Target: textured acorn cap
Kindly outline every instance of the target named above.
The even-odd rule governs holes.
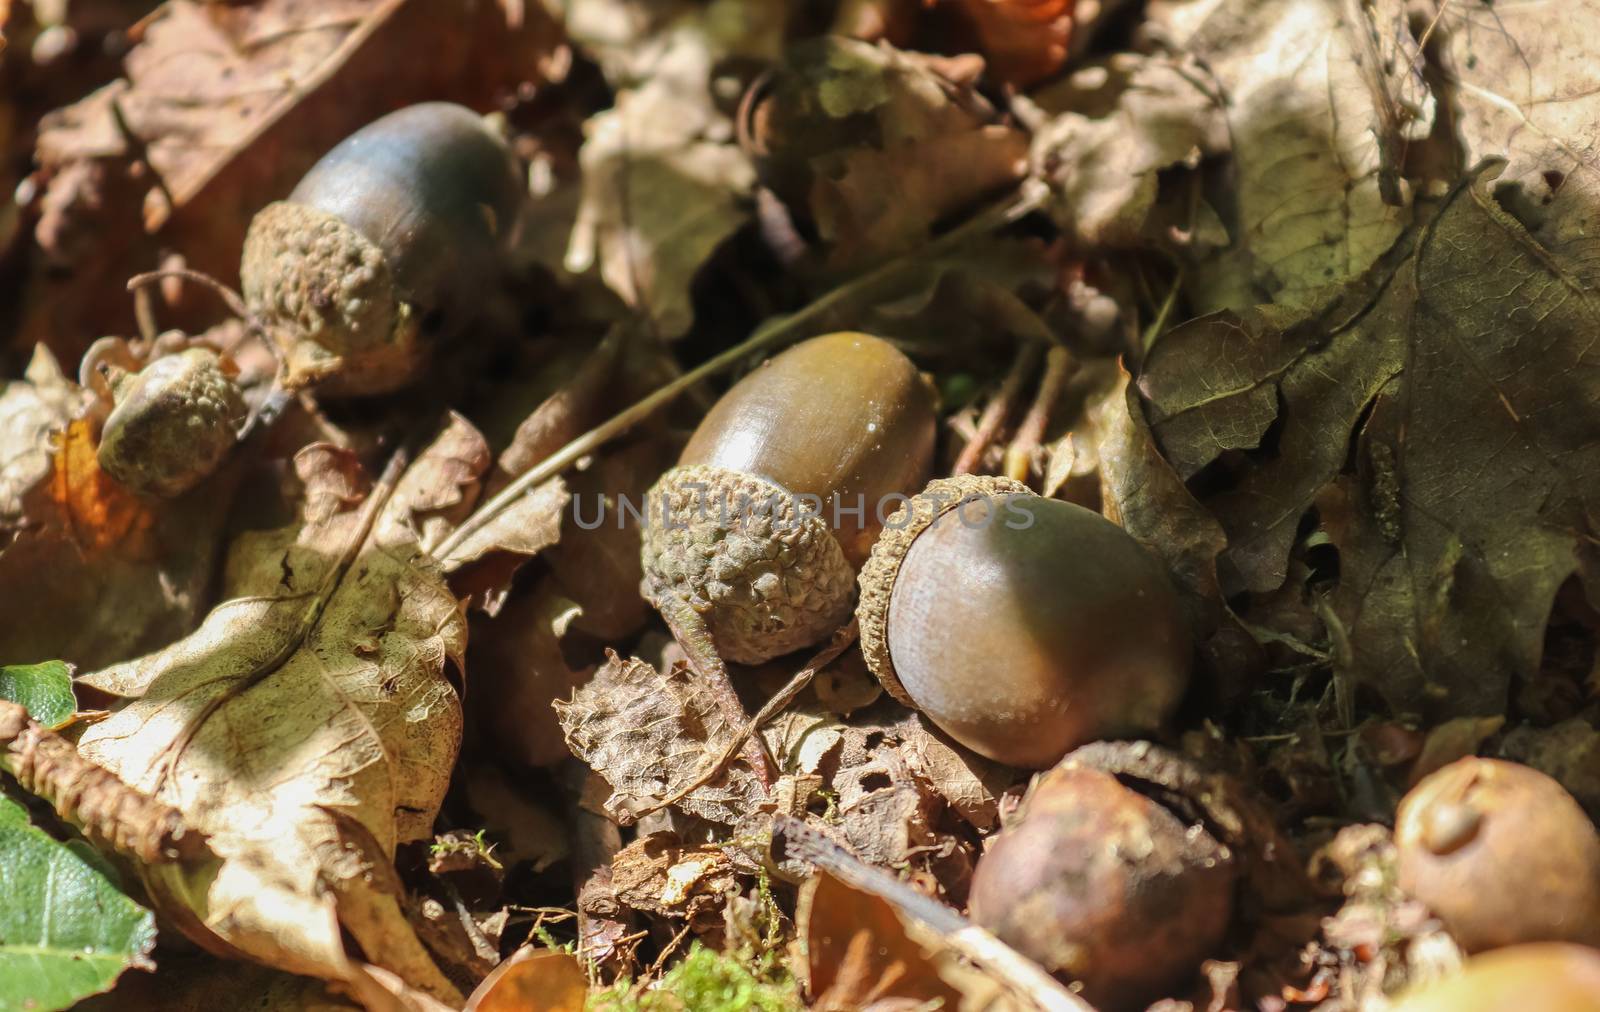
[[[303,203],[276,202],[261,210],[251,222],[240,261],[243,296],[283,352],[286,370],[285,383],[293,388],[320,382],[324,391],[340,394],[377,394],[399,389],[416,376],[426,357],[414,311],[402,297],[381,249],[334,215]]]
[[[895,580],[913,541],[937,519],[969,499],[1000,494],[1034,495],[1025,484],[1006,477],[985,475],[960,475],[934,480],[891,515],[858,578],[860,597],[857,609],[861,649],[870,668],[893,698],[912,709],[918,709],[898,678],[889,652],[888,619]]]
[[[96,457],[101,468],[122,484],[140,493],[169,497],[187,491],[214,471],[235,445],[248,408],[236,383],[222,371],[218,355],[206,349],[194,348],[155,360],[138,373],[126,375],[114,384],[115,405],[103,426]]]
[[[669,470],[646,496],[650,515],[643,532],[641,557],[645,574],[643,596],[663,612],[674,602],[687,605],[704,621],[720,656],[728,661],[757,664],[816,642],[849,621],[853,572],[839,544],[820,515],[802,517],[797,498],[779,485],[754,475],[708,465],[686,465]]]

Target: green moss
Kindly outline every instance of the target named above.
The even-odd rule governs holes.
[[[804,1007],[792,978],[778,968],[772,957],[764,957],[751,963],[736,955],[723,955],[695,943],[685,958],[665,974],[658,986],[635,995],[630,982],[620,981],[607,990],[591,994],[587,1004],[588,1012],[743,1012],[748,1009],[763,1012],[803,1012]]]

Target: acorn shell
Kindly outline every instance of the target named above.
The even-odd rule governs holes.
[[[1082,984],[1084,995],[1099,1009],[1140,1008],[1182,982],[1221,944],[1231,918],[1237,869],[1233,853],[1200,824],[1188,822],[1157,801],[1128,787],[1108,772],[1063,765],[1038,777],[1020,808],[990,844],[976,866],[969,895],[972,920],[1053,973]]]
[[[524,191],[519,171],[507,145],[470,109],[447,103],[426,103],[401,109],[369,124],[336,146],[311,169],[286,200],[265,207],[252,222],[242,253],[241,280],[246,301],[284,350],[290,386],[318,383],[324,393],[371,394],[395,390],[416,378],[436,344],[457,332],[472,316],[514,227]]]
[[[682,452],[679,464],[711,466],[757,475],[797,495],[813,495],[822,501],[825,519],[854,568],[867,559],[881,528],[881,522],[903,497],[921,487],[931,468],[937,425],[937,396],[907,356],[888,341],[863,333],[841,332],[808,339],[770,359],[735,384],[709,411]]]
[[[1080,506],[1040,497],[1008,479],[968,476],[933,481],[905,512],[892,517],[861,576],[860,620],[863,653],[889,692],[920,711],[960,743],[992,760],[1041,769],[1090,740],[1156,730],[1172,712],[1186,687],[1192,644],[1168,576],[1157,560],[1114,523]]]
[[[1468,757],[1450,764],[1424,778],[1400,801],[1395,828],[1400,888],[1433,910],[1462,948],[1472,953],[1525,942],[1564,941],[1600,946],[1600,834],[1575,800],[1553,779],[1529,767],[1506,761]]]

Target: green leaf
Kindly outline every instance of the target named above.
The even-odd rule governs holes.
[[[51,729],[59,728],[70,720],[76,710],[76,702],[72,687],[71,668],[61,661],[50,661],[32,665],[0,666],[0,699],[12,701],[24,706],[35,721]]]
[[[153,915],[122,894],[102,872],[56,840],[29,824],[24,809],[8,798],[0,797],[0,940],[0,1009],[56,1010],[69,1007],[84,997],[107,990],[128,966],[151,967],[148,955],[157,938]]]

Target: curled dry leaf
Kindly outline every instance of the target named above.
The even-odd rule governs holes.
[[[740,729],[728,725],[712,691],[697,681],[682,664],[663,674],[639,659],[624,660],[608,650],[606,663],[567,701],[557,701],[555,707],[570,750],[604,777],[613,790],[604,807],[614,818],[631,823],[634,813],[673,795],[695,781]],[[735,758],[719,778],[690,792],[675,805],[688,814],[716,823],[733,826],[764,801],[765,791],[743,758]]]
[[[351,454],[323,445],[305,448],[295,460],[306,491],[302,522],[289,528],[243,535],[230,555],[225,599],[192,635],[157,653],[83,676],[85,684],[132,698],[126,707],[84,733],[80,751],[144,793],[175,807],[209,838],[220,862],[204,869],[170,865],[144,870],[153,899],[199,944],[222,955],[245,955],[283,970],[347,983],[361,993],[383,984],[346,954],[342,932],[407,984],[448,1000],[456,996],[406,922],[393,856],[397,844],[429,837],[459,747],[462,717],[446,668],[460,665],[467,633],[462,611],[417,539],[417,516],[447,508],[457,488],[433,484],[439,473],[453,473],[461,439],[459,420],[392,485],[369,483]]]
[[[589,984],[587,975],[576,957],[569,953],[556,950],[525,948],[507,959],[484,979],[468,1000],[464,1012],[521,1012],[536,1008],[543,1012],[583,1012],[586,1006]]]
[[[1204,67],[1191,57],[1181,58],[1119,54],[1078,69],[1067,79],[1033,97],[1050,119],[1034,132],[1032,159],[1036,171],[1052,182],[1057,194],[1051,213],[1077,244],[1090,248],[1130,248],[1150,242],[1201,242],[1215,248],[1227,244],[1227,236],[1208,204],[1190,212],[1188,192],[1177,201],[1182,207],[1158,208],[1159,173],[1176,165],[1194,169],[1202,158],[1226,153],[1229,143],[1220,89]]]
[[[52,354],[40,346],[22,379],[0,386],[0,589],[5,622],[0,622],[0,654],[9,664],[61,658],[85,668],[108,663],[169,643],[190,630],[204,607],[235,476],[223,472],[187,495],[163,503],[137,497],[101,470],[96,457],[96,426],[86,414],[87,396],[62,373]]]
[[[1225,253],[1192,257],[1193,284],[1185,287],[1201,310],[1248,307],[1264,301],[1301,309],[1319,306],[1335,287],[1361,274],[1398,238],[1410,220],[1409,197],[1398,178],[1397,158],[1406,141],[1426,134],[1432,119],[1432,101],[1415,70],[1417,55],[1401,0],[1357,4],[1308,0],[1269,0],[1249,4],[1186,5],[1210,12],[1191,34],[1173,40],[1212,70],[1224,94],[1234,170],[1227,198],[1235,211],[1223,220],[1233,244]],[[1379,53],[1374,37],[1398,49]]]

